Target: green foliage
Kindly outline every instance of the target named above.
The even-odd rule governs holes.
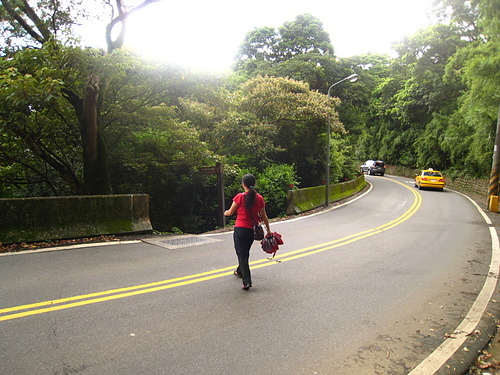
[[[277,48],[278,56],[278,60],[282,61],[287,60],[297,55],[308,53],[316,53],[321,55],[328,54],[333,54],[333,48],[328,33],[324,31],[322,22],[315,17],[309,14],[304,14],[296,17],[294,21],[284,23],[279,29],[280,41]]]
[[[105,111],[99,119],[110,146],[115,145],[131,123],[138,123],[140,108],[162,102],[169,85],[158,86],[156,72],[145,74],[137,60],[131,55],[119,52],[109,55],[104,55],[94,50],[65,47],[51,43],[46,43],[39,49],[23,49],[10,58],[0,61],[0,96],[1,128],[9,142],[8,147],[0,143],[0,163],[7,168],[2,170],[3,181],[15,184],[23,189],[25,195],[57,195],[82,193],[83,183],[83,167],[81,130],[78,113],[75,109],[82,102],[74,98],[74,93],[83,91],[86,85],[86,77],[92,72],[98,72],[110,89],[109,96],[102,95],[101,106]],[[129,66],[136,66],[134,71]],[[131,92],[132,84],[135,91]]]
[[[434,114],[434,118],[427,124],[424,131],[413,144],[416,151],[416,165],[431,167],[440,170],[444,170],[450,167],[450,161],[449,154],[444,150],[442,146],[445,136],[445,132],[450,125],[448,116],[444,116],[439,114]]]
[[[302,54],[298,54],[270,68],[265,72],[260,73],[281,77],[289,77],[295,80],[300,81],[307,82],[312,90],[324,91],[328,85],[329,79],[328,72],[334,70],[335,60],[329,55],[323,55],[313,52],[309,52]]]
[[[375,89],[374,110],[366,127],[359,138],[358,155],[384,159],[387,163],[412,167],[432,167],[447,171],[481,177],[489,174],[500,95],[498,84],[500,77],[498,67],[500,63],[499,0],[474,0],[470,1],[442,0],[438,2],[438,14],[449,24],[434,25],[420,31],[396,45],[398,57],[392,61],[387,76],[380,81]]]
[[[269,74],[269,70],[280,63],[302,55],[323,56],[328,54],[333,55],[333,48],[328,34],[323,28],[322,22],[314,16],[307,14],[297,16],[295,20],[290,22],[285,22],[278,30],[268,27],[264,27],[253,30],[247,34],[241,46],[236,60],[235,69],[241,73],[253,76]]]
[[[240,47],[240,51],[238,59],[238,62],[241,63],[246,60],[267,61],[273,61],[278,59],[274,50],[279,40],[279,36],[273,28],[267,27],[262,27],[251,31],[246,35],[244,40]]]
[[[396,46],[399,56],[392,62],[386,78],[378,81],[378,86],[374,89],[377,96],[378,111],[374,112],[373,120],[363,132],[362,148],[368,156],[376,155],[388,163],[414,167],[437,163],[444,167],[450,164],[448,155],[443,151],[439,144],[445,122],[435,120],[441,116],[449,116],[457,107],[456,100],[465,87],[455,73],[445,76],[446,66],[452,57],[464,44],[456,28],[443,25],[436,25],[420,31],[411,37],[404,40]],[[436,129],[437,124],[441,125]]]
[[[217,213],[215,205],[217,201],[215,183],[210,176],[199,175],[196,166],[211,165],[215,164],[214,157],[199,140],[197,132],[185,123],[180,123],[163,115],[169,112],[164,107],[146,109],[150,112],[156,112],[155,116],[148,114],[148,118],[155,119],[147,127],[126,134],[112,154],[111,168],[115,189],[119,193],[145,192],[151,196],[151,217],[154,228],[163,231],[171,231],[173,227],[178,227],[186,232],[195,233],[204,228],[213,228],[217,223]]]
[[[324,137],[327,121],[331,122],[333,131],[342,132],[344,127],[339,123],[336,108],[339,102],[337,98],[329,98],[325,95],[315,91],[311,91],[307,83],[297,81],[289,78],[279,77],[258,76],[247,81],[234,91],[220,90],[216,96],[199,100],[192,98],[181,100],[181,118],[193,123],[212,151],[225,156],[230,164],[238,164],[243,168],[253,168],[261,172],[270,163],[279,163],[295,165],[306,184],[319,184],[324,177],[325,164],[324,159],[326,141]]]
[[[298,186],[298,178],[296,174],[295,167],[292,165],[280,165],[274,164],[266,167],[264,171],[256,176],[257,180],[257,190],[265,197],[266,203],[266,208],[267,212],[270,217],[284,216],[286,212],[286,206],[288,194],[288,191]]]
[[[469,44],[457,52],[453,57],[447,67],[447,75],[457,71],[468,89],[462,92],[459,102],[459,106],[453,115],[454,120],[449,129],[450,138],[442,145],[451,153],[453,162],[452,169],[459,169],[456,165],[462,165],[465,172],[474,176],[487,177],[490,170],[491,156],[500,100],[500,89],[498,85],[500,78],[500,72],[498,68],[500,64],[500,30],[498,26],[500,14],[498,10],[500,1],[496,0],[479,1],[475,6],[481,11],[476,19],[476,23],[483,33],[483,41]]]
[[[330,156],[331,157],[330,164],[330,175],[331,183],[337,183],[342,182],[356,178],[358,176],[359,166],[353,152],[353,146],[349,145],[349,140],[339,134],[332,134],[330,145],[331,149]]]
[[[64,78],[59,64],[68,57],[67,49],[55,49],[51,43],[38,50],[28,49],[18,52],[13,58],[0,60],[0,109],[1,117],[0,124],[5,142],[0,143],[0,160],[2,181],[13,184],[22,190],[27,195],[67,194],[78,190],[81,185],[78,174],[79,161],[75,154],[79,152],[78,129],[75,125],[76,118],[63,94]],[[47,188],[33,188],[37,185],[45,185]]]
[[[435,3],[435,14],[445,23],[451,23],[460,29],[460,33],[464,39],[471,41],[476,41],[481,39],[482,30],[479,24],[480,22],[480,12],[479,3],[487,3],[482,0],[437,0]]]
[[[332,125],[337,130],[341,130],[342,126],[336,121],[338,117],[334,107],[339,104],[337,99],[330,100],[322,94],[310,90],[308,84],[287,78],[275,77],[262,77],[260,76],[250,80],[242,87],[243,97],[241,104],[242,109],[249,112],[263,120],[269,123],[279,124],[288,121],[305,121],[318,119],[325,121],[329,118],[333,120]]]
[[[83,0],[61,1],[53,1],[43,0],[22,2],[15,0],[3,0],[0,9],[0,35],[5,42],[2,47],[3,53],[7,55],[18,50],[28,47],[39,47],[44,43],[57,40],[61,43],[66,44],[70,42],[74,36],[74,27],[81,19],[85,17],[85,8],[82,4]]]
[[[248,173],[254,174],[256,178],[256,189],[264,198],[266,202],[266,209],[269,217],[285,216],[286,212],[286,207],[288,191],[298,187],[299,181],[294,165],[278,164],[270,164],[261,172],[250,169],[240,168],[233,169],[226,177],[226,188],[225,192],[227,204],[230,204],[230,200],[237,194],[242,192],[241,181],[242,176]]]
[[[412,167],[429,167],[481,177],[489,173],[500,95],[500,0],[439,0],[437,10],[446,22],[423,29],[395,45],[397,57],[369,54],[340,59],[335,58],[330,40],[320,20],[310,15],[302,15],[276,29],[265,27],[249,32],[242,43],[235,65],[235,74],[225,77],[192,74],[177,68],[155,64],[118,49],[111,53],[62,45],[61,40],[69,41],[73,22],[79,18],[80,3],[75,3],[75,9],[66,8],[67,3],[39,1],[41,18],[54,14],[58,22],[31,24],[36,34],[29,34],[14,21],[7,8],[15,1],[1,2],[0,22],[8,42],[3,47],[8,56],[0,61],[0,193],[1,197],[77,194],[83,191],[85,165],[81,107],[85,90],[89,88],[89,77],[98,77],[99,99],[95,108],[114,191],[118,193],[150,193],[152,218],[156,230],[194,232],[215,228],[217,224],[216,176],[198,174],[198,167],[224,162],[227,200],[241,190],[240,177],[248,171],[257,175],[259,191],[265,196],[271,216],[283,215],[289,185],[305,187],[324,184],[326,169],[327,124],[331,125],[330,153],[331,183],[355,178],[361,160],[381,159],[390,164]],[[360,75],[356,83],[334,84],[353,73]],[[55,30],[67,30],[63,39]],[[117,47],[121,42],[118,37],[112,44]]]

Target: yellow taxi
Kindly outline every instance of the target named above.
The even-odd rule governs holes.
[[[432,168],[428,168],[430,169],[423,170],[418,174],[416,175],[415,180],[415,187],[418,187],[419,189],[426,188],[433,188],[438,189],[442,191],[445,185],[445,180],[443,176],[440,171],[433,170]]]

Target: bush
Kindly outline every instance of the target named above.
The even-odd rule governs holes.
[[[280,165],[274,164],[265,168],[264,172],[257,175],[257,189],[264,197],[266,201],[266,208],[269,217],[273,217],[284,216],[286,213],[286,206],[288,194],[288,190],[292,190],[293,188],[297,188],[298,180],[294,165],[288,165],[284,164]]]
[[[242,177],[248,173],[254,174],[256,178],[256,189],[264,198],[266,202],[267,215],[271,218],[285,215],[288,191],[298,186],[298,179],[294,165],[279,164],[271,164],[265,168],[263,172],[259,172],[248,169],[239,169],[237,175],[233,174],[227,174],[226,179],[227,184],[225,193],[227,200],[231,199],[238,193],[242,192],[241,181]],[[232,202],[228,201],[227,206],[228,208]]]

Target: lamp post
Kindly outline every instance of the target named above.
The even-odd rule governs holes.
[[[331,125],[330,116],[328,117],[327,132],[326,158],[326,181],[325,202],[325,206],[329,206],[329,196],[330,174],[330,149],[331,129]],[[328,90],[327,95],[328,99],[332,98],[330,92],[333,87],[345,81],[354,82],[359,78],[358,74],[352,74],[340,80],[331,85]]]

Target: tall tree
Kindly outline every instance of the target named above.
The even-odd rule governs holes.
[[[75,91],[67,84],[60,89],[64,97],[73,107],[80,125],[79,129],[82,141],[83,149],[84,177],[83,192],[89,194],[107,194],[112,192],[107,165],[106,147],[100,124],[101,105],[107,81],[102,77],[100,70],[96,67],[88,72],[83,90]],[[72,5],[82,5],[78,2],[44,1],[33,2],[12,0],[3,0],[0,13],[3,21],[3,35],[8,41],[7,45],[13,45],[16,38],[22,37],[36,47],[42,46],[48,43],[58,43],[60,30],[70,30],[73,23],[71,16]],[[127,8],[123,0],[116,0],[114,5],[117,15],[111,21],[106,29],[106,36],[109,52],[121,47],[123,43],[126,27],[126,21],[129,15],[140,9],[159,0],[145,0],[136,6]],[[112,39],[113,28],[121,23],[121,29],[116,38]],[[111,2],[105,1],[109,6],[113,6]],[[58,53],[56,47],[53,53]]]
[[[489,175],[491,164],[491,157],[495,135],[500,99],[500,89],[498,85],[500,74],[498,67],[500,63],[500,0],[482,0],[474,2],[475,6],[466,8],[470,11],[468,18],[473,19],[477,29],[481,32],[480,37],[471,41],[463,48],[458,51],[447,66],[447,75],[459,74],[466,88],[459,99],[460,106],[452,115],[446,137],[441,147],[450,153],[453,164],[460,167],[454,168],[460,173],[465,172],[472,175]],[[459,13],[463,15],[464,5],[451,3],[453,14]],[[459,27],[462,23],[458,20],[452,19]]]
[[[263,75],[270,70],[275,69],[279,64],[301,56],[310,55],[309,59],[314,60],[328,55],[333,56],[333,48],[328,34],[323,28],[322,22],[317,18],[309,14],[298,15],[294,21],[287,22],[276,30],[269,27],[264,27],[253,30],[247,34],[240,47],[239,52],[236,58],[235,67],[236,71],[248,74],[251,76]]]
[[[455,27],[444,25],[435,25],[420,31],[395,46],[399,56],[392,62],[389,76],[380,82],[376,90],[379,105],[376,114],[362,138],[365,149],[390,163],[411,166],[425,162],[426,157],[419,158],[419,152],[427,153],[435,149],[435,145],[430,142],[428,137],[420,138],[435,114],[449,115],[456,107],[456,101],[464,87],[456,76],[450,76],[448,80],[444,78],[446,65],[450,59],[465,43]],[[444,168],[450,164],[439,150],[440,155],[433,157],[441,162],[436,168]],[[441,129],[439,135],[443,135],[445,130]],[[438,124],[443,125],[442,121]]]
[[[251,167],[261,171],[270,163],[295,164],[302,181],[306,187],[321,183],[324,178],[325,164],[326,126],[329,119],[334,132],[343,132],[343,125],[338,121],[337,108],[339,100],[311,90],[307,83],[283,77],[265,77],[259,76],[246,81],[238,91],[221,91],[219,96],[209,101],[200,102],[191,98],[181,100],[182,118],[193,122],[214,152],[227,157],[229,163],[236,163],[245,168]],[[333,166],[340,161],[335,160]]]
[[[322,22],[317,18],[309,14],[304,14],[296,17],[295,21],[285,22],[283,26],[279,27],[280,40],[277,46],[278,61],[288,60],[294,56],[309,53],[317,53],[321,55],[329,54],[333,56],[333,47],[331,43],[329,35],[323,28]]]
[[[442,22],[446,24],[452,24],[459,29],[463,38],[469,41],[479,41],[482,37],[482,27],[479,23],[481,16],[480,3],[485,2],[482,0],[435,0],[435,13]]]

